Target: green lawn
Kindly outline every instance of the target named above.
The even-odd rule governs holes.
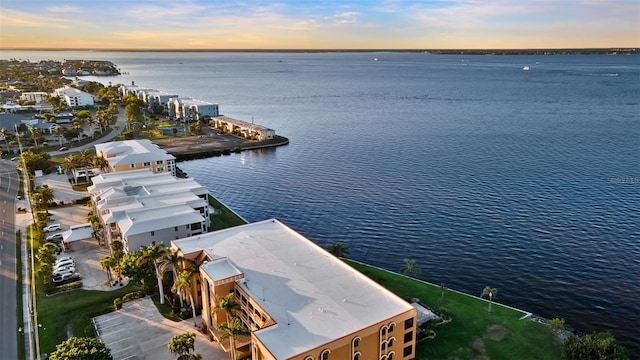
[[[223,229],[235,226],[246,224],[246,222],[212,196],[209,196],[209,204],[215,209],[220,211],[220,214],[210,215],[211,222],[211,226],[209,231],[214,231]]]
[[[488,301],[447,289],[442,290],[439,286],[420,281],[366,265],[347,260],[350,265],[405,299],[419,298],[422,303],[437,311],[444,308],[452,317],[451,322],[435,327],[436,338],[420,342],[417,346],[416,359],[560,359],[560,344],[556,341],[554,333],[548,326],[526,319],[521,319],[526,313],[494,303],[490,314],[488,310]]]
[[[48,296],[44,294],[44,284],[39,280],[37,291],[38,322],[43,325],[39,329],[40,348],[42,353],[50,353],[55,350],[55,346],[65,340],[70,336],[89,337],[96,337],[91,321],[91,317],[104,312],[108,309],[113,309],[113,300],[139,288],[131,284],[113,291],[92,291],[79,289],[56,295]]]

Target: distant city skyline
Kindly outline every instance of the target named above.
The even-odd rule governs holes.
[[[235,2],[212,0],[180,0],[163,3],[144,0],[134,2],[121,0],[105,1],[72,0],[61,2],[38,0],[3,0],[0,4],[0,48],[93,49],[349,49],[509,49],[640,47],[640,0],[542,0],[520,1],[498,0],[388,0],[378,1],[356,0],[350,2],[336,1],[284,0],[277,2],[250,0]]]

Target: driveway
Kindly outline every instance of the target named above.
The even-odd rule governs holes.
[[[93,319],[97,330],[99,339],[104,341],[106,345],[110,349],[114,360],[175,360],[177,356],[167,352],[167,345],[173,336],[187,332],[196,333],[195,352],[201,354],[204,360],[228,360],[229,357],[216,342],[209,341],[207,337],[194,328],[193,319],[176,322],[166,319],[160,314],[149,297],[128,302],[124,303],[121,310],[102,315]],[[201,324],[200,316],[196,323]]]

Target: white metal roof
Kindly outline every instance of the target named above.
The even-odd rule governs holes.
[[[370,325],[411,310],[412,306],[277,220],[273,219],[172,241],[184,254],[204,249],[213,259],[228,258],[244,275],[244,279],[236,281],[278,324],[255,332],[255,336],[263,343],[276,358],[283,359],[305,352]],[[218,278],[213,269],[203,267],[211,278]]]
[[[124,164],[129,164],[149,162],[153,162],[159,160],[175,160],[174,156],[161,149],[149,140],[144,139],[142,140],[128,140],[108,142],[95,145],[96,150],[109,155],[106,159],[112,166]]]

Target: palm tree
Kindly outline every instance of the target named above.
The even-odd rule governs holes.
[[[34,127],[30,127],[29,130],[32,140],[33,140],[36,147],[38,146],[37,140],[39,133],[40,135],[39,129],[38,129]]]
[[[332,254],[337,257],[343,257],[347,255],[348,253],[348,249],[346,245],[342,242],[336,242],[328,247],[328,251]]]
[[[490,286],[486,286],[483,290],[480,296],[482,299],[484,296],[488,296],[489,300],[489,303],[488,312],[492,312],[491,311],[492,300],[494,296],[497,296],[497,292],[498,292],[497,288],[491,288]]]
[[[92,165],[93,163],[94,156],[91,150],[89,149],[85,149],[81,151],[79,156],[79,160],[82,166],[86,169]],[[89,182],[89,175],[88,171],[89,170],[85,171],[85,178],[86,182]]]
[[[229,323],[234,315],[233,310],[240,308],[240,305],[234,301],[234,294],[230,293],[223,297],[218,299],[217,303],[212,307],[212,314],[217,310],[224,310],[226,313],[226,322]]]
[[[52,202],[54,198],[53,190],[50,188],[45,184],[38,188],[35,193],[37,201],[42,208],[44,208],[45,212],[49,215],[48,208],[48,204]]]
[[[145,247],[141,247],[142,256],[137,260],[139,266],[149,262],[153,263],[157,278],[160,296],[160,303],[164,305],[164,292],[162,278],[162,274],[159,268],[159,259],[165,254],[167,250],[162,243],[157,245],[155,244]]]
[[[0,134],[3,138],[5,141],[7,148],[7,152],[10,152],[10,138],[13,137],[13,133],[5,128],[1,128],[3,129],[0,129]]]
[[[420,268],[416,266],[415,261],[414,259],[405,258],[403,261],[405,265],[400,269],[400,272],[406,275],[412,276],[413,275],[417,275],[421,272]]]
[[[54,134],[55,134],[58,136],[59,142],[59,146],[62,146],[62,139],[64,130],[63,128],[59,126],[55,126],[52,130]]]
[[[172,273],[173,283],[175,284],[179,276],[180,264],[186,259],[180,255],[178,251],[170,250],[160,258],[159,263],[159,268],[161,273],[164,274],[167,270],[171,269]],[[179,295],[180,303],[181,307],[183,307],[183,297],[179,293],[173,292]]]
[[[103,269],[107,272],[108,282],[109,280],[109,285],[111,288],[112,277],[111,270],[115,267],[117,266],[117,261],[114,257],[110,256],[104,256],[100,261],[100,265],[102,269]]]
[[[189,301],[191,305],[194,322],[194,326],[197,326],[196,319],[196,314],[195,301],[193,297],[191,286],[191,277],[192,273],[188,271],[181,271],[178,276],[172,287],[172,292],[180,294],[180,296],[188,295]]]
[[[235,316],[230,323],[222,323],[218,325],[218,330],[222,331],[222,335],[219,341],[223,341],[229,338],[230,348],[230,353],[231,359],[237,359],[236,354],[235,337],[241,335],[246,335],[249,333],[243,326],[239,318]]]
[[[79,159],[77,155],[72,154],[67,156],[63,159],[63,161],[62,165],[66,172],[73,171],[77,169],[79,161]]]
[[[102,157],[98,156],[93,159],[93,166],[97,167],[98,168],[102,171],[104,172],[105,170],[109,168],[109,164],[108,160]]]
[[[121,239],[117,238],[111,240],[109,244],[111,251],[112,255],[118,262],[119,263],[121,259],[124,254],[124,245]]]

